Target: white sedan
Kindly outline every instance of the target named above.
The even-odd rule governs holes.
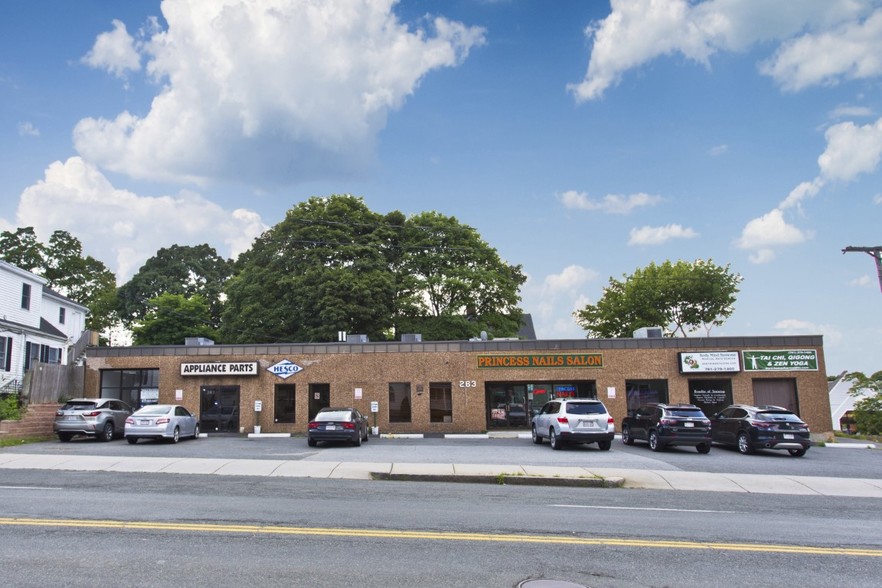
[[[178,405],[155,404],[146,406],[140,409],[127,418],[125,422],[125,437],[129,444],[135,444],[140,438],[164,439],[176,444],[182,437],[191,437],[196,440],[199,435],[199,425],[195,416],[182,406]]]

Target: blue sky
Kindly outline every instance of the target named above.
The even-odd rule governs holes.
[[[130,0],[8,0],[0,26],[0,230],[32,225],[44,241],[56,228],[69,231],[124,281],[162,246],[210,243],[224,256],[236,256],[294,205],[312,196],[351,192],[376,212],[436,210],[474,227],[510,263],[521,264],[528,275],[521,307],[532,314],[540,339],[582,337],[571,312],[599,299],[607,282],[656,261],[710,259],[744,276],[734,315],[711,335],[823,334],[828,372],[882,370],[882,295],[873,259],[865,253],[842,254],[844,246],[882,246],[882,0],[704,0],[339,0]]]

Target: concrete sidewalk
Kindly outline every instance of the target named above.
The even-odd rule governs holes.
[[[73,471],[135,472],[144,473],[346,479],[370,480],[370,479],[593,487],[616,487],[640,489],[730,492],[770,494],[865,497],[882,498],[882,479],[813,477],[808,476],[735,474],[603,468],[429,463],[382,463],[282,460],[85,456],[6,453],[0,453],[0,470],[29,469]]]

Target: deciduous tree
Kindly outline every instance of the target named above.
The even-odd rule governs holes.
[[[699,260],[688,262],[682,260],[675,263],[667,261],[660,265],[653,263],[620,280],[611,278],[600,300],[596,303],[574,313],[576,320],[592,337],[629,337],[640,327],[662,326],[668,336],[687,336],[690,332],[703,328],[709,331],[712,327],[722,325],[733,312],[741,276],[731,273],[729,266],[718,266],[710,260]]]

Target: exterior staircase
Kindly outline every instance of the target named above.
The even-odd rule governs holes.
[[[30,404],[22,415],[21,420],[8,420],[0,421],[0,438],[50,437],[53,435],[53,425],[55,414],[61,405],[56,403],[50,404]]]

